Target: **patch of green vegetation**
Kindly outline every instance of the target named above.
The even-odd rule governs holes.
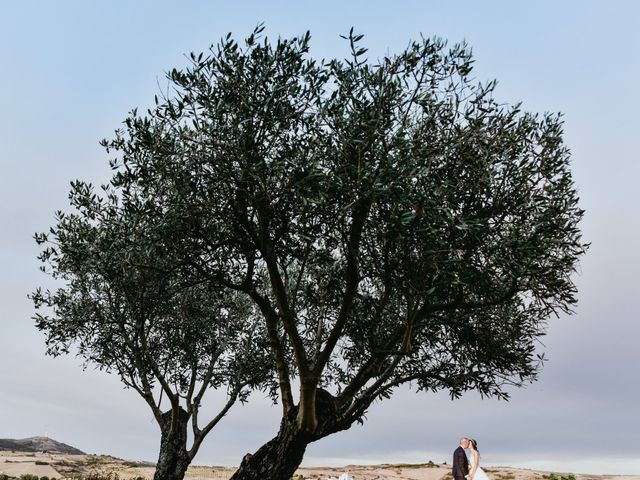
[[[574,474],[562,475],[554,473],[551,473],[550,475],[543,477],[549,480],[576,480],[576,478]]]
[[[118,473],[114,472],[105,473],[101,472],[93,471],[86,476],[85,476],[83,480],[120,480]]]
[[[39,480],[39,478],[37,475],[29,474],[23,474],[19,476],[20,480]]]

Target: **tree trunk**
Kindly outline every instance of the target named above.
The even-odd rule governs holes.
[[[240,466],[230,480],[266,480],[289,480],[292,476],[302,461],[307,446],[312,439],[309,435],[299,431],[296,420],[297,412],[296,406],[282,419],[278,435],[258,449],[254,454],[247,454],[243,459]]]
[[[161,440],[159,456],[154,476],[154,480],[183,480],[186,471],[191,461],[186,449],[187,443],[187,428],[189,416],[185,410],[178,408],[178,417],[175,430],[171,432],[171,423],[172,411],[165,412],[163,415],[163,424],[161,427]]]
[[[344,428],[333,428],[332,423],[336,418],[336,412],[334,399],[329,393],[322,389],[318,388],[316,394],[316,406],[317,426],[316,431],[310,434],[303,431],[298,427],[297,416],[299,406],[292,408],[282,420],[278,434],[271,440],[258,449],[254,454],[247,454],[243,459],[240,466],[230,480],[290,480],[302,461],[307,445],[325,436],[343,429]]]

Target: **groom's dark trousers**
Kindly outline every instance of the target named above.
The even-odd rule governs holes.
[[[455,480],[465,480],[465,476],[469,473],[468,466],[468,460],[464,450],[462,447],[458,447],[454,452],[453,459],[453,464],[452,473]]]

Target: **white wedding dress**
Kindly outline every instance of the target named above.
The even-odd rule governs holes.
[[[473,480],[491,480],[488,476],[480,466],[478,464]],[[479,463],[479,458],[473,458],[476,456],[472,452],[469,464],[470,466],[470,471],[472,470],[472,466],[477,460]]]

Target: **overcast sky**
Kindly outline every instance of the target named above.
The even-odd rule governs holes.
[[[45,433],[88,452],[155,461],[160,435],[148,408],[134,392],[122,389],[118,378],[90,370],[82,372],[78,358],[45,358],[43,337],[32,325],[33,308],[26,295],[46,279],[39,271],[32,234],[50,227],[55,209],[68,209],[69,181],[76,178],[102,183],[109,179],[108,158],[97,141],[111,136],[133,106],[149,106],[166,70],[187,64],[183,54],[202,51],[229,31],[241,39],[259,22],[266,22],[268,36],[286,36],[312,31],[312,54],[320,58],[346,55],[345,43],[338,37],[352,26],[364,35],[371,57],[400,51],[411,38],[437,35],[454,42],[466,39],[474,49],[478,80],[498,79],[497,98],[508,103],[522,102],[526,111],[562,111],[565,116],[565,139],[574,154],[572,167],[586,217],[583,223],[584,240],[593,243],[576,278],[580,301],[575,315],[551,320],[544,348],[549,360],[538,383],[513,393],[510,403],[481,399],[472,393],[453,403],[447,395],[415,394],[407,389],[371,409],[366,424],[322,440],[308,449],[305,464],[448,460],[461,434],[476,437],[486,463],[580,472],[640,473],[639,362],[640,325],[638,318],[640,255],[639,202],[640,2],[630,1],[470,1],[466,2],[406,1],[243,2],[79,1],[1,2],[0,20],[0,438],[21,438]],[[195,463],[233,465],[276,433],[280,410],[256,395],[246,407],[237,406],[206,441]]]

